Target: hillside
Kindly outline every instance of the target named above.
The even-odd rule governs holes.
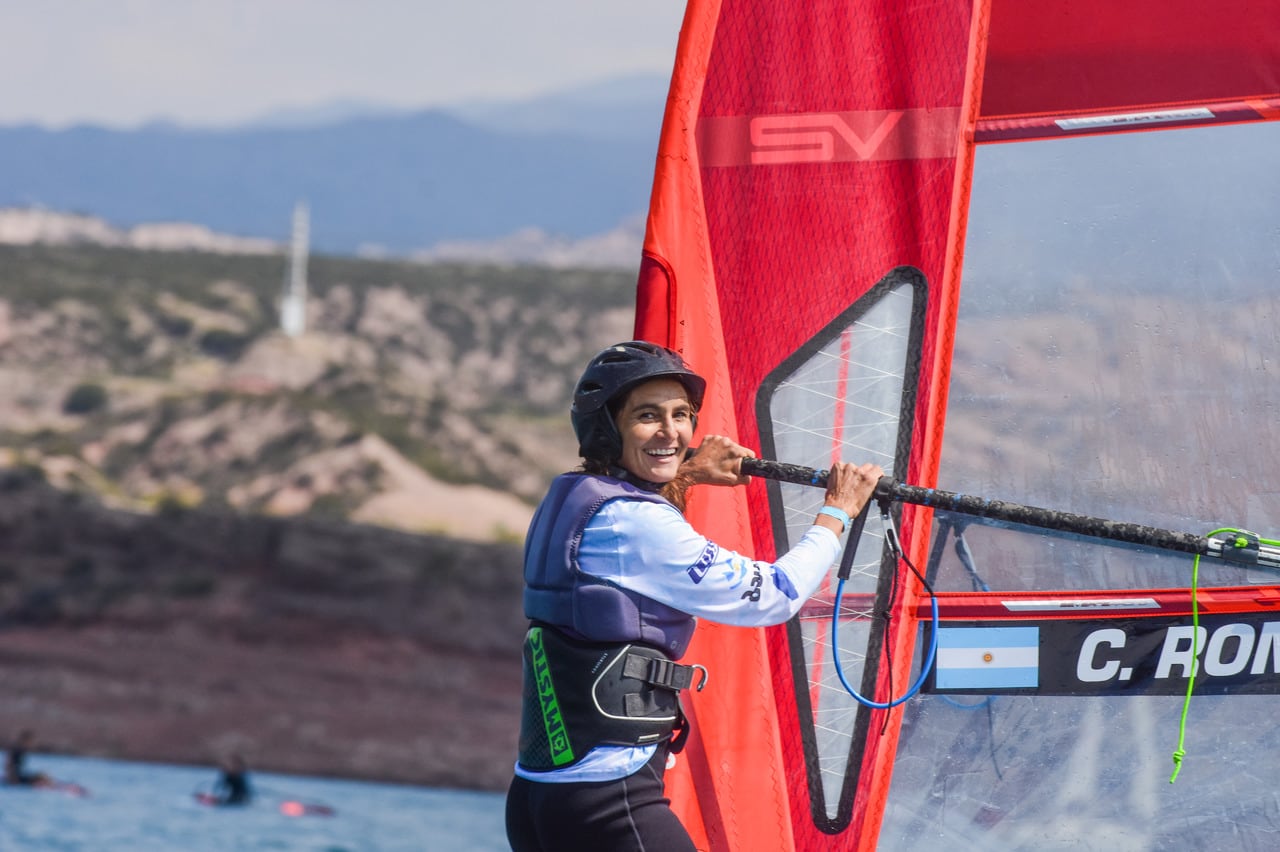
[[[168,503],[287,515],[303,511],[420,531],[486,539],[519,537],[547,480],[577,460],[566,413],[572,381],[592,351],[630,334],[633,279],[625,273],[386,263],[318,257],[311,262],[308,333],[293,339],[278,332],[276,303],[285,271],[283,257],[0,246],[0,409],[8,412],[0,429],[0,464],[37,466],[56,485],[94,493],[113,506],[142,509]]]
[[[276,331],[276,302],[284,275],[284,258],[77,247],[0,247],[0,566],[0,734],[33,725],[42,749],[108,757],[201,763],[238,749],[258,768],[498,790],[509,778],[519,700],[520,538],[548,478],[577,462],[567,411],[572,382],[591,352],[630,333],[633,278],[617,273],[311,259],[308,333],[292,339]]]

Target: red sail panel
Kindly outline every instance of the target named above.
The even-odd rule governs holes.
[[[1133,110],[1185,104],[1259,100],[1280,97],[1280,4],[1270,0],[1146,0],[1137,3],[1108,0],[993,0],[981,113],[983,119]]]
[[[638,299],[637,335],[678,348],[712,384],[699,430],[732,435],[748,446],[761,446],[755,405],[762,380],[897,266],[921,269],[930,287],[920,385],[916,451],[904,476],[913,482],[932,483],[942,406],[933,400],[943,388],[950,344],[937,331],[952,324],[960,238],[951,223],[963,219],[961,132],[973,14],[966,3],[930,2],[908,6],[889,0],[831,4],[800,0],[693,0],[686,14],[660,147]],[[888,788],[897,712],[882,737],[879,716],[865,747],[868,770],[854,766],[858,790],[854,819],[834,836],[814,818],[784,628],[756,631],[702,625],[688,654],[714,672],[712,686],[691,701],[696,736],[669,776],[668,793],[702,849],[873,849],[879,807],[870,800]],[[696,498],[689,512],[694,523],[723,544],[766,559],[776,552],[763,482],[746,490],[712,489]],[[910,663],[910,628],[896,633],[893,659]]]

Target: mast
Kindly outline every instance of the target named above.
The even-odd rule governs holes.
[[[281,329],[288,336],[297,337],[305,332],[307,292],[307,264],[309,237],[309,209],[305,202],[299,201],[295,206],[292,219],[291,251],[281,308]]]

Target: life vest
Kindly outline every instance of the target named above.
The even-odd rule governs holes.
[[[605,502],[614,499],[631,499],[671,505],[659,495],[615,478],[576,473],[557,476],[534,516],[526,539],[524,569],[524,614],[533,621],[552,624],[571,637],[591,642],[639,642],[659,648],[676,661],[684,654],[695,628],[695,619],[686,613],[581,572],[578,566],[578,549],[586,524]]]
[[[579,571],[578,548],[588,519],[608,500],[628,499],[667,503],[663,497],[616,478],[567,473],[557,478],[536,512],[526,540],[524,609],[531,622],[523,650],[523,708],[518,761],[527,771],[546,771],[571,766],[597,745],[637,746],[677,737],[672,750],[678,750],[687,731],[680,708],[679,691],[691,686],[700,671],[699,690],[705,682],[705,669],[675,663],[687,648],[696,622],[692,616]]]

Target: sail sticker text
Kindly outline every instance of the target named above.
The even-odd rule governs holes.
[[[949,622],[940,631],[938,670],[932,674],[926,688],[934,692],[1001,693],[1061,695],[1126,694],[1185,694],[1188,678],[1195,672],[1197,693],[1280,694],[1280,621],[1261,613],[1202,617],[1198,629],[1188,618],[1144,618],[963,623]],[[1009,668],[998,669],[999,660],[1011,658],[1010,648],[998,646],[992,636],[1016,636],[1015,630],[1036,631],[1037,640],[1020,643],[1029,649],[1018,659],[1021,666],[1036,665],[1036,678],[1017,678]]]
[[[696,131],[700,165],[709,167],[775,165],[955,157],[960,111],[956,108],[825,112],[703,117],[699,120]]]
[[[1250,624],[1240,623],[1225,624],[1212,631],[1203,626],[1184,625],[1169,627],[1160,646],[1153,677],[1161,679],[1190,677],[1194,666],[1204,666],[1202,671],[1196,670],[1197,677],[1233,677],[1247,670],[1252,675],[1275,673],[1280,657],[1280,622],[1266,622],[1259,630]],[[1127,681],[1132,679],[1135,668],[1125,664],[1124,650],[1128,637],[1120,628],[1101,628],[1087,635],[1080,650],[1077,666],[1077,678],[1083,682]]]
[[[1055,120],[1060,129],[1070,131],[1140,125],[1197,120],[1210,120],[1216,117],[1207,107],[1186,109],[1138,112],[1134,113],[1098,115]]]

